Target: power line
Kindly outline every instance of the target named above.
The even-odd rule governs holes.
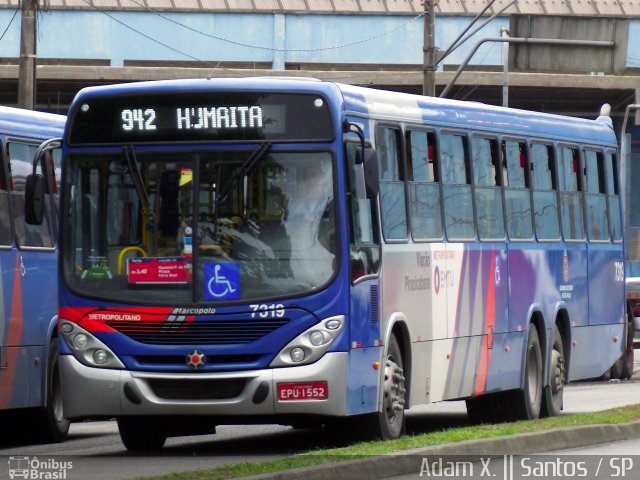
[[[5,29],[0,37],[0,41],[3,39],[9,29],[15,18],[20,10],[20,7],[18,7],[14,13]]]
[[[142,32],[122,21],[106,11],[99,8],[94,5],[88,0],[84,0],[82,1],[97,11],[126,28],[142,36],[147,39],[172,51],[179,54],[203,64],[204,65],[214,69],[229,70],[219,66],[221,65],[219,61],[214,65],[213,63],[203,60],[154,38],[149,35]],[[246,76],[239,73],[234,71],[239,76]]]
[[[349,47],[369,42],[378,38],[385,36],[403,28],[413,22],[423,17],[426,12],[423,12],[407,21],[389,30],[377,34],[367,38],[355,41],[350,43],[319,48],[301,49],[276,48],[249,44],[210,34],[184,24],[161,13],[136,0],[131,0],[132,2],[146,10],[168,21],[191,31],[212,39],[221,41],[235,45],[253,49],[266,50],[276,52],[315,52],[340,49]],[[82,0],[87,3],[89,0]]]

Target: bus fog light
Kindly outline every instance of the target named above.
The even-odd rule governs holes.
[[[339,329],[342,325],[342,321],[335,319],[331,319],[333,320],[330,320],[325,323],[325,327],[329,330],[335,330]]]
[[[299,347],[296,347],[291,350],[290,354],[291,360],[297,363],[298,363],[303,361],[305,357],[305,353],[303,349]]]
[[[63,333],[71,333],[73,330],[73,324],[65,322],[61,324],[61,329]]]
[[[107,352],[101,349],[99,349],[94,352],[93,357],[94,360],[96,364],[104,364],[108,360],[108,356]]]
[[[323,344],[325,340],[324,334],[320,331],[316,330],[310,333],[309,338],[310,343],[314,346],[319,346]]]
[[[85,334],[81,333],[80,333],[73,337],[73,343],[75,347],[79,349],[85,349],[88,343],[88,338]]]

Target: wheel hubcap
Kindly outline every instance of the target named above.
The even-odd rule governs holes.
[[[560,352],[554,349],[552,352],[552,369],[551,390],[553,395],[556,396],[562,393],[563,389],[564,381],[564,359]]]
[[[539,370],[537,362],[537,357],[535,348],[530,348],[529,351],[527,364],[528,366],[528,382],[529,398],[532,400],[537,398],[539,393]]]
[[[394,423],[398,414],[404,410],[405,402],[405,378],[403,374],[403,369],[394,361],[393,357],[389,357],[385,363],[384,392],[384,407],[389,423]]]
[[[53,411],[56,421],[61,422],[64,420],[63,404],[61,392],[61,387],[59,375],[56,370],[53,375],[52,392],[52,403]]]

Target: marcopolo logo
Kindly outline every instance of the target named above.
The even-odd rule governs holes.
[[[33,480],[66,480],[68,478],[68,471],[74,467],[71,461],[62,461],[51,458],[41,460],[36,457],[20,456],[10,456],[8,460],[9,472],[9,478],[13,480],[19,478]]]

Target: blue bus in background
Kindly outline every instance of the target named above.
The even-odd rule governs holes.
[[[57,442],[66,439],[70,423],[64,418],[58,365],[57,300],[57,268],[58,190],[61,170],[60,165],[61,155],[59,145],[65,122],[64,116],[0,106],[0,266],[0,411],[2,415],[3,433],[11,441],[22,435],[21,440]],[[39,226],[26,223],[25,196],[27,178],[34,170],[34,159],[37,155],[36,171],[45,178],[42,202],[44,215]]]
[[[157,450],[169,436],[214,432],[216,424],[268,422],[304,426],[358,425],[350,431],[390,440],[404,433],[404,411],[413,405],[464,398],[473,421],[532,419],[561,412],[564,386],[568,381],[599,377],[621,358],[626,325],[624,255],[616,140],[610,117],[587,120],[303,79],[205,79],[116,85],[83,89],[71,105],[63,141],[63,181],[61,189],[60,365],[65,415],[71,419],[116,416],[122,440],[129,450]]]

